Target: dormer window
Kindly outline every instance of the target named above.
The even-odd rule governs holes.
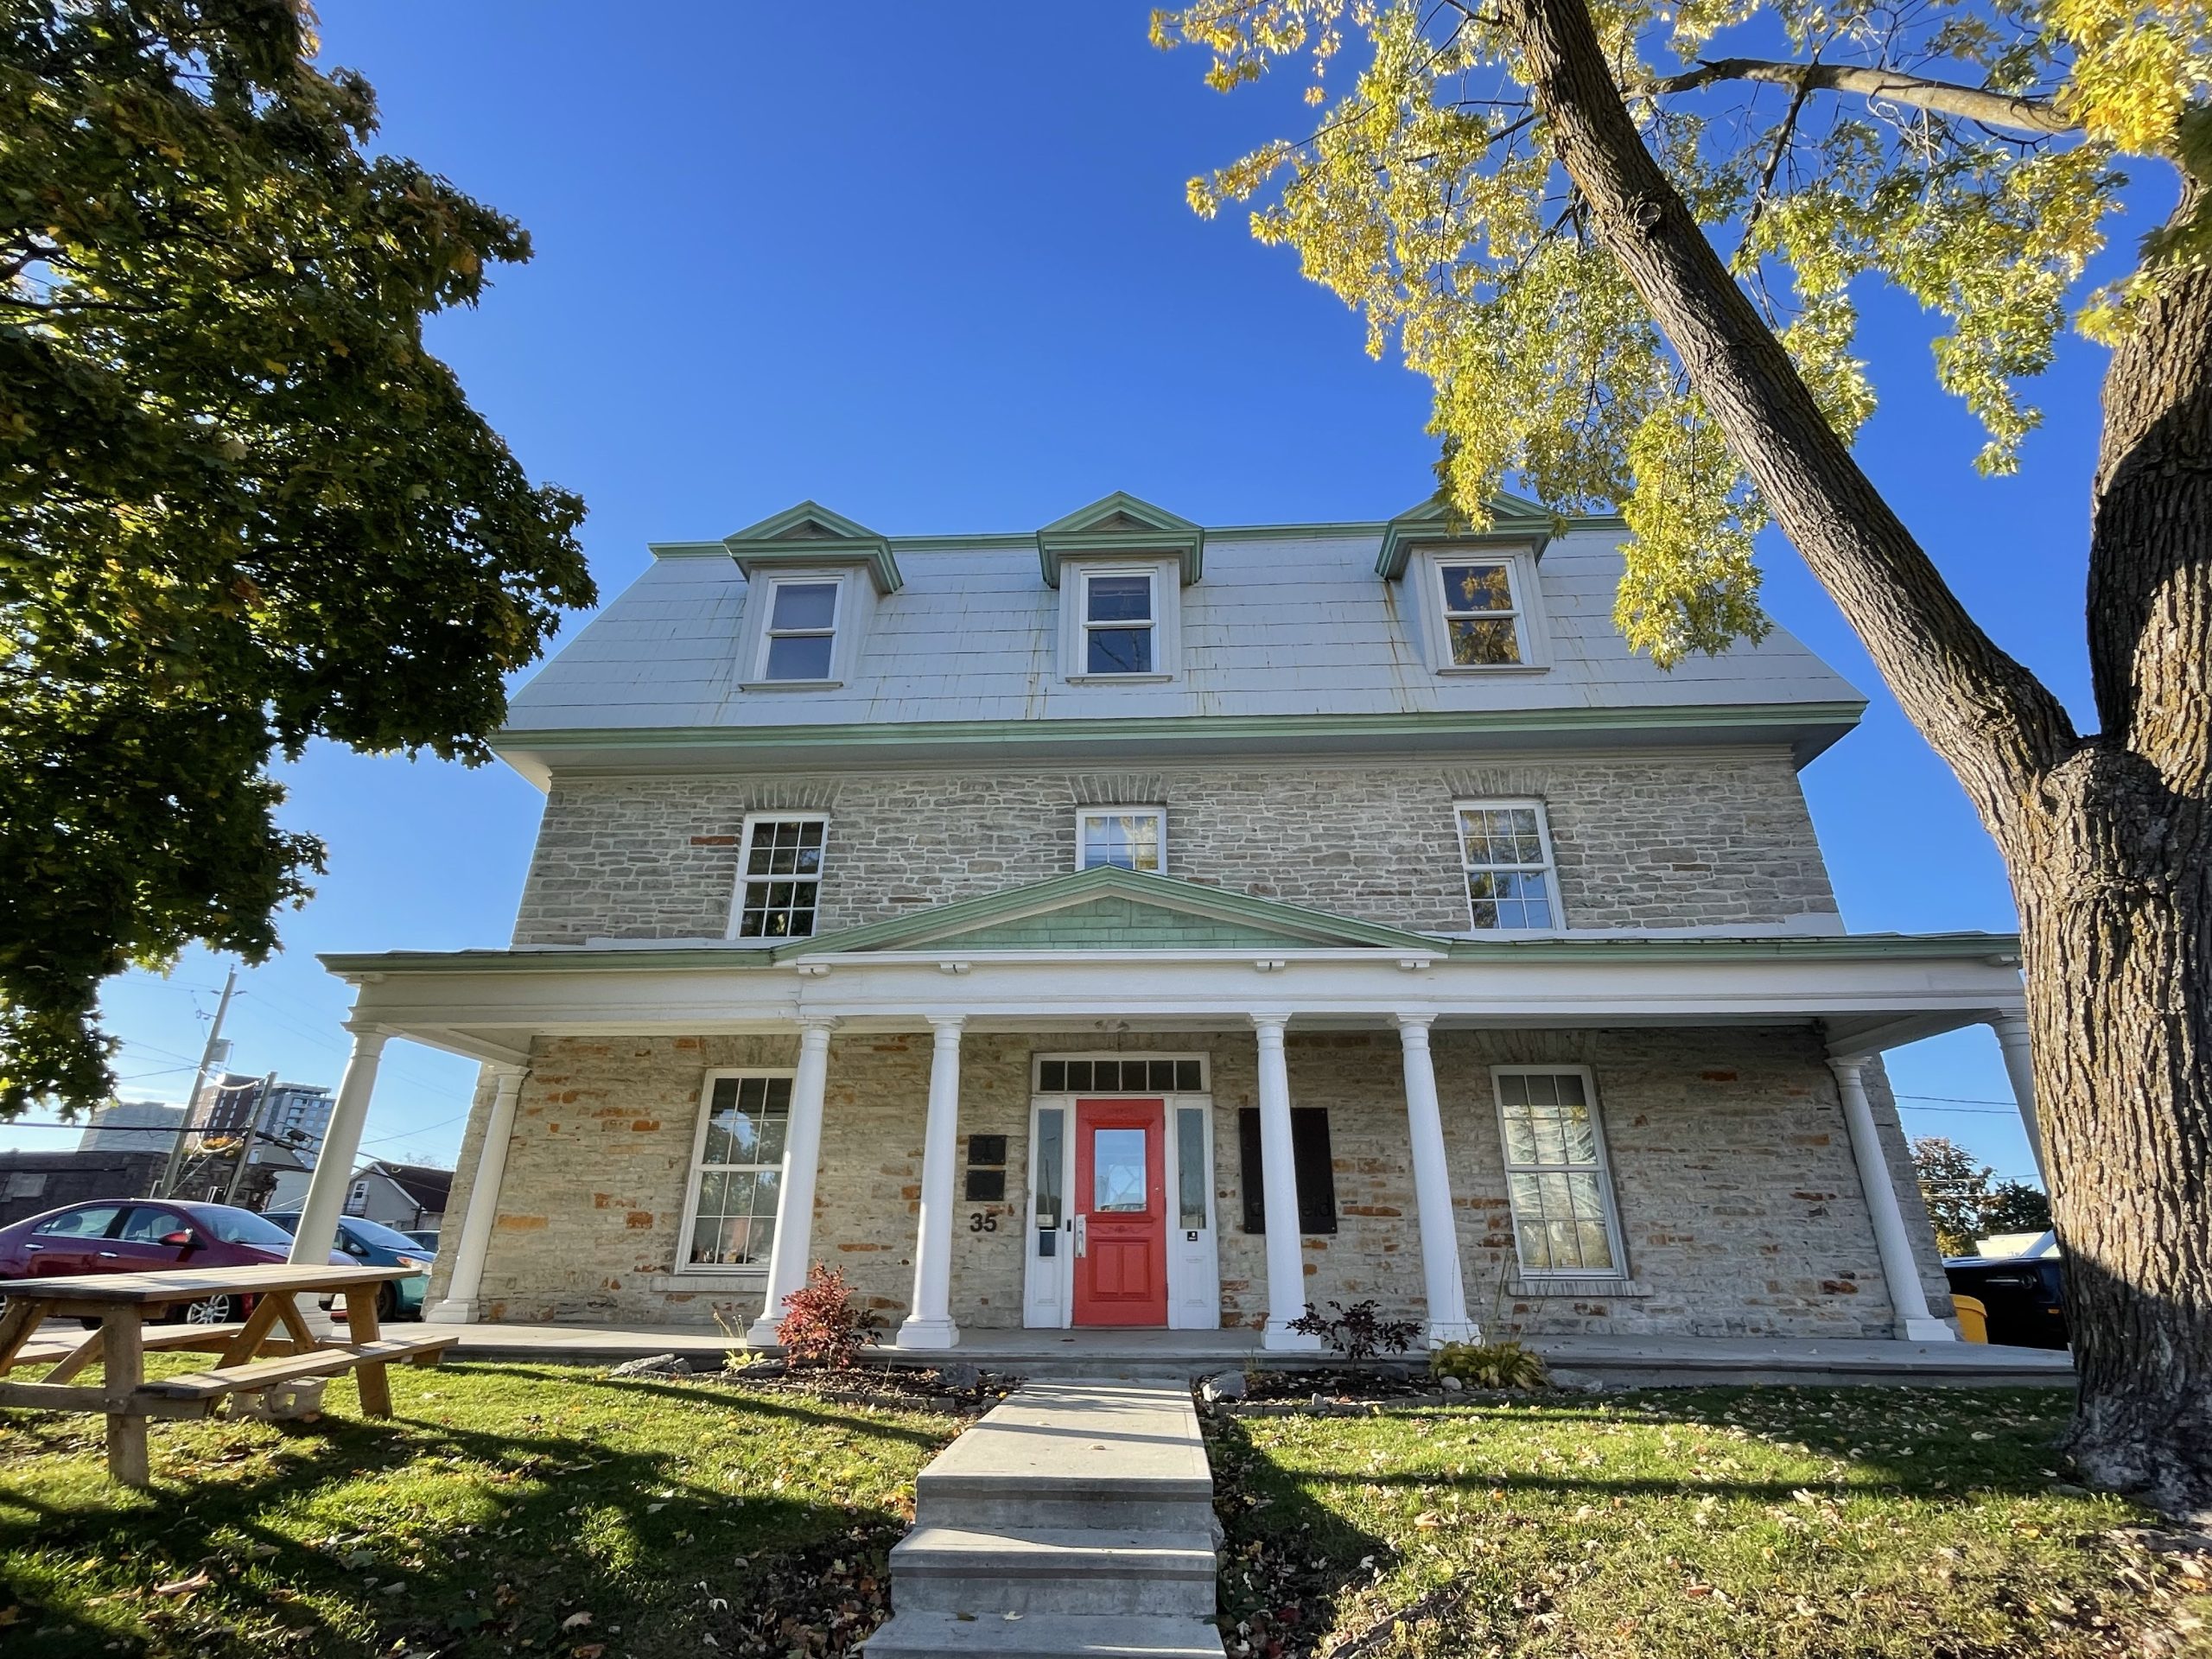
[[[770,585],[770,603],[760,679],[770,682],[824,682],[831,679],[842,582],[832,579],[772,581]]]
[[[1527,660],[1521,607],[1516,594],[1512,560],[1443,558],[1435,566],[1440,582],[1443,614],[1451,664],[1456,668],[1522,666]]]
[[[1086,572],[1082,578],[1084,672],[1092,675],[1148,675],[1155,672],[1155,572],[1133,573]]]

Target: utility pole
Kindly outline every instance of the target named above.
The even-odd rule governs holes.
[[[161,1182],[151,1197],[172,1197],[179,1176],[194,1114],[206,1076],[216,1056],[226,1014],[234,989],[237,971],[236,963],[231,964],[189,1096],[185,1116],[175,1135]]]
[[[235,1205],[240,1187],[257,1143],[262,1138],[262,1124],[274,1091],[278,1075],[273,1071],[266,1076],[249,1118],[238,1157],[231,1176],[222,1201],[226,1205]]]

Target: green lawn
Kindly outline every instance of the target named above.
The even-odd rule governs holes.
[[[882,1554],[908,1522],[913,1477],[954,1431],[945,1416],[828,1407],[706,1384],[652,1379],[615,1381],[585,1369],[481,1363],[392,1371],[396,1422],[362,1420],[350,1380],[332,1382],[320,1421],[277,1425],[219,1420],[153,1426],[154,1491],[137,1494],[105,1481],[98,1419],[0,1411],[0,1651],[54,1659],[82,1655],[567,1655],[577,1658],[837,1650],[882,1611]]]
[[[1379,1417],[1212,1419],[1207,1427],[1228,1539],[1221,1592],[1230,1653],[1733,1659],[1738,1656],[1897,1656],[1899,1659],[2041,1659],[2212,1653],[2209,1558],[2161,1553],[2131,1531],[2146,1518],[2119,1501],[2070,1489],[2050,1447],[2069,1402],[2060,1391],[1742,1390],[1560,1398],[1531,1405],[1397,1410]]]

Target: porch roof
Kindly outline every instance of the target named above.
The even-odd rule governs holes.
[[[976,1029],[1220,1028],[1261,1012],[1288,1013],[1301,1025],[1363,1026],[1413,1014],[1450,1026],[1823,1024],[1832,1041],[1873,1050],[2020,1008],[2018,936],[1986,933],[1705,937],[1590,933],[1470,939],[1419,933],[1162,877],[1103,868],[800,941],[599,942],[586,945],[321,957],[326,968],[359,987],[353,1020],[496,1063],[519,1063],[534,1035],[785,1031],[800,1019],[831,1019],[868,1030],[920,1030],[931,1017],[965,1016]]]

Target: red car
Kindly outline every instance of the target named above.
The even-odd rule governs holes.
[[[207,1268],[270,1264],[286,1262],[293,1242],[291,1235],[258,1214],[232,1206],[170,1200],[128,1199],[84,1203],[64,1207],[0,1230],[0,1281],[74,1274],[156,1271],[180,1267]],[[181,1306],[169,1318],[195,1324],[222,1324],[242,1318],[246,1299],[224,1294]],[[333,1251],[332,1261],[343,1266],[349,1259]]]

